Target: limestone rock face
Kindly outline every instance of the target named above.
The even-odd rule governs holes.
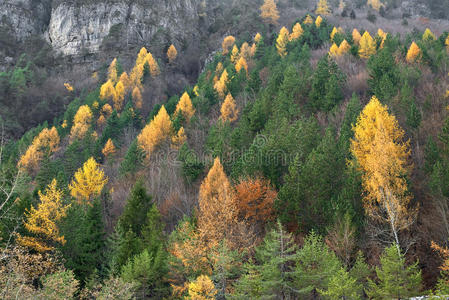
[[[90,53],[98,52],[104,40],[118,32],[120,33],[120,43],[125,46],[134,45],[146,45],[156,38],[166,40],[176,40],[180,41],[192,37],[197,32],[198,16],[196,0],[159,1],[155,0],[146,0],[144,1],[96,1],[76,3],[70,2],[63,2],[52,8],[51,17],[48,29],[48,38],[54,49],[66,55],[74,55],[79,54],[81,50]]]

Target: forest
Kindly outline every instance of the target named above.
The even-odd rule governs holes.
[[[0,73],[0,95],[10,95],[11,105],[0,112],[0,298],[5,299],[405,299],[424,295],[431,299],[447,299],[449,292],[449,30],[443,32],[412,29],[403,34],[391,33],[380,27],[374,33],[362,28],[345,28],[328,20],[332,6],[325,0],[316,1],[316,8],[287,26],[279,26],[282,17],[274,0],[264,0],[259,10],[258,31],[252,36],[227,35],[193,84],[159,104],[150,99],[160,76],[176,70],[183,47],[175,44],[167,45],[164,57],[155,56],[143,45],[129,66],[118,55],[98,72],[83,74],[86,85],[58,80],[43,80],[39,63],[24,54],[13,68]],[[23,107],[29,89],[37,90],[41,87],[40,97],[55,95],[35,120],[27,120],[29,128],[18,138],[6,138],[8,132],[19,128],[14,118],[26,120],[33,108],[16,117],[13,108]],[[371,20],[384,13],[385,3],[378,0],[367,0]],[[357,19],[354,10],[346,9],[344,0],[335,9],[346,19]]]

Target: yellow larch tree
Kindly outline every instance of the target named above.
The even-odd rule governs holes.
[[[22,168],[29,171],[37,171],[40,162],[44,157],[46,155],[50,155],[55,152],[59,149],[60,138],[56,128],[52,127],[51,129],[45,128],[33,139],[32,144],[28,148],[24,155],[22,155],[18,163],[19,168]]]
[[[374,9],[379,12],[380,8],[383,6],[385,6],[379,1],[381,0],[368,0],[367,3],[367,5],[371,6]]]
[[[172,43],[171,45],[167,51],[167,57],[169,61],[170,65],[171,64],[176,60],[178,53],[176,48]]]
[[[239,57],[239,50],[237,46],[235,45],[234,45],[232,50],[231,53],[230,59],[232,63],[235,63]]]
[[[227,93],[227,85],[229,82],[228,74],[227,70],[224,70],[219,80],[214,84],[214,88],[215,90],[218,94],[221,99],[223,99],[225,96],[226,91]]]
[[[125,88],[122,82],[120,80],[116,85],[115,90],[115,94],[113,99],[114,103],[114,108],[118,111],[120,111],[122,108],[124,100],[125,94]]]
[[[109,138],[104,147],[102,150],[104,157],[108,157],[114,154],[115,154],[116,150],[115,146],[112,140]]]
[[[253,57],[255,56],[257,49],[257,44],[255,43],[253,43],[250,50],[250,56]]]
[[[340,12],[343,12],[346,7],[346,3],[342,0],[340,0],[339,4],[338,9]]]
[[[116,93],[112,80],[109,79],[101,86],[100,91],[100,98],[103,99],[108,100],[112,100],[116,97],[115,93]]]
[[[361,113],[354,128],[354,137],[351,141],[351,152],[356,159],[358,165],[362,172],[363,187],[366,193],[363,200],[366,213],[373,219],[389,224],[392,236],[397,245],[400,245],[399,236],[400,231],[406,229],[414,222],[418,210],[410,207],[411,196],[407,189],[407,181],[406,177],[411,168],[408,162],[410,156],[409,141],[404,142],[404,132],[400,127],[396,118],[388,113],[388,107],[382,104],[374,95]]]
[[[330,15],[330,10],[328,6],[327,0],[319,0],[317,4],[317,9],[315,10],[315,14],[319,15],[323,15],[325,16]]]
[[[260,7],[261,13],[260,15],[263,20],[266,24],[276,25],[278,24],[279,14],[276,4],[274,0],[264,0],[264,4]]]
[[[62,202],[63,195],[63,191],[57,188],[57,182],[54,178],[51,183],[46,188],[44,192],[39,191],[38,193],[40,201],[36,208],[32,207],[26,212],[24,226],[31,236],[26,236],[18,235],[17,242],[21,245],[33,249],[39,252],[45,252],[53,250],[57,244],[64,244],[65,242],[64,236],[61,235],[57,223],[66,216],[66,212],[69,206],[64,206]]]
[[[289,40],[292,41],[296,40],[300,38],[304,32],[304,31],[300,23],[296,23],[293,28],[292,31],[292,32],[289,37]]]
[[[371,36],[368,31],[365,31],[365,32],[361,38],[359,44],[359,55],[361,58],[368,59],[372,54],[373,56],[376,52],[376,45],[374,40]]]
[[[148,160],[150,159],[151,155],[157,147],[165,141],[172,136],[173,130],[172,123],[168,114],[164,106],[162,106],[158,113],[150,123],[145,126],[142,131],[138,136],[137,139],[139,147],[144,151]]]
[[[423,40],[426,41],[435,41],[436,39],[436,37],[429,28],[426,28],[426,29],[422,37]]]
[[[330,48],[329,53],[330,56],[336,58],[334,57],[338,57],[340,55],[339,52],[339,47],[334,43],[333,43]]]
[[[143,65],[145,63],[148,52],[146,48],[144,47],[143,46],[140,50],[136,59],[136,66],[141,65]]]
[[[127,93],[129,92],[131,88],[131,84],[130,79],[127,73],[128,72],[124,72],[120,75],[119,79],[120,83],[121,81],[124,86],[126,94]]]
[[[206,275],[200,275],[196,280],[188,284],[188,295],[187,299],[192,300],[213,300],[215,299],[215,295],[218,293],[211,279]]]
[[[224,122],[229,122],[231,123],[237,120],[239,111],[237,107],[234,99],[230,93],[226,96],[226,97],[222,105],[220,110],[221,114],[220,119]]]
[[[195,85],[194,89],[193,90],[194,95],[197,97],[199,97],[200,94],[199,93],[200,91],[198,85]]]
[[[409,63],[413,63],[419,61],[420,58],[422,54],[421,50],[418,45],[414,42],[412,42],[411,46],[410,46],[406,56],[406,61]]]
[[[86,161],[80,169],[78,169],[74,175],[74,177],[69,185],[69,189],[72,197],[73,197],[81,204],[87,204],[92,205],[91,200],[92,202],[93,198],[99,196],[105,185],[108,181],[108,179],[100,168],[98,164],[92,156]]]
[[[215,73],[217,76],[222,74],[222,73],[224,69],[223,64],[220,62],[219,62],[216,67],[215,72]]]
[[[160,74],[160,70],[158,65],[156,61],[151,53],[148,53],[145,59],[145,62],[148,63],[150,69],[150,73],[152,77],[155,77],[159,75]]]
[[[352,37],[354,42],[354,44],[359,45],[359,43],[361,39],[361,35],[359,31],[355,28],[354,28],[352,33]]]
[[[248,43],[246,42],[244,42],[241,47],[240,50],[240,57],[238,58],[245,58],[243,59],[248,60],[251,56],[251,50]]]
[[[110,104],[106,103],[107,104],[103,105],[102,110],[101,110],[103,114],[107,117],[108,117],[112,114],[113,110]]]
[[[108,69],[108,80],[112,80],[110,81],[114,84],[116,83],[118,79],[117,68],[117,60],[118,59],[114,58],[110,65]]]
[[[231,36],[227,36],[223,39],[222,46],[222,53],[223,55],[227,55],[229,52],[230,47],[234,45],[235,41],[235,39],[234,37],[230,35]]]
[[[262,37],[260,33],[257,33],[254,38],[254,42],[257,43],[259,43],[261,41]]]
[[[139,87],[134,87],[133,91],[132,92],[132,98],[134,105],[137,109],[141,109],[143,104],[142,96]]]
[[[136,64],[133,68],[131,72],[129,77],[130,81],[130,88],[133,87],[137,87],[141,89],[142,89],[142,79],[144,71],[144,64]]]
[[[314,22],[312,17],[308,14],[305,19],[304,18],[303,24],[313,24],[313,22]]]
[[[240,58],[236,64],[235,66],[237,73],[240,73],[241,70],[244,69],[247,75],[248,73],[248,66],[246,61],[244,57],[240,57]]]
[[[88,131],[90,127],[93,116],[92,112],[89,106],[87,105],[81,105],[74,117],[73,124],[70,135],[70,142],[72,142],[77,139],[83,139]]]
[[[106,119],[104,115],[102,114],[100,114],[99,118],[97,120],[97,126],[101,128],[106,124]]]
[[[207,247],[211,249],[215,248],[219,243],[231,233],[230,228],[237,220],[237,212],[235,204],[233,200],[233,190],[230,181],[226,175],[218,157],[217,156],[208,174],[201,184],[199,194],[199,203],[198,226],[200,237],[203,241],[207,242]]]
[[[282,57],[285,57],[287,54],[287,49],[286,49],[289,39],[289,33],[286,27],[282,27],[276,41],[276,46],[278,54]]]
[[[331,42],[332,41],[333,41],[336,34],[343,34],[344,32],[342,28],[341,27],[335,28],[337,27],[333,27],[333,29],[330,35]]]
[[[75,91],[74,90],[73,86],[68,83],[64,83],[64,85],[67,91],[71,92]]]
[[[322,17],[319,15],[318,16],[315,21],[315,24],[318,29],[321,25],[323,21]]]
[[[384,46],[385,42],[387,38],[388,33],[384,32],[383,30],[379,28],[377,32],[377,34],[381,39],[380,49],[382,49]]]
[[[351,48],[350,44],[345,40],[347,39],[344,39],[341,43],[338,49],[338,52],[340,56],[345,54],[348,53]]]
[[[189,122],[192,117],[195,113],[195,109],[194,108],[190,97],[188,93],[184,92],[179,101],[176,107],[175,114],[176,115],[180,113],[182,114],[187,122]]]
[[[185,133],[185,131],[183,127],[182,127],[178,130],[177,134],[172,137],[172,147],[176,149],[178,149],[187,141],[187,137]]]

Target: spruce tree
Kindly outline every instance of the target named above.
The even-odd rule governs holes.
[[[366,291],[370,298],[379,299],[402,299],[417,296],[421,286],[421,272],[419,269],[417,262],[411,265],[406,266],[404,254],[400,253],[400,255],[397,250],[397,246],[393,244],[389,247],[385,249],[380,259],[381,261],[381,266],[376,268],[377,280],[373,281],[369,278],[368,288]]]

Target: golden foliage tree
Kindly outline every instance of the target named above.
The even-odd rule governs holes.
[[[172,137],[172,144],[173,148],[178,149],[187,141],[187,138],[185,132],[184,127],[182,127],[178,130],[177,134]]]
[[[18,163],[18,166],[29,171],[33,171],[37,170],[40,162],[44,157],[46,155],[50,155],[55,152],[59,149],[60,138],[56,128],[52,127],[51,129],[45,128],[33,139],[32,144],[28,148],[24,155],[22,155]]]
[[[72,87],[69,83],[64,83],[64,85],[67,91],[72,92],[74,91],[73,85]]]
[[[313,24],[313,22],[314,22],[312,17],[308,14],[305,19],[304,18],[303,24]]]
[[[123,72],[120,76],[119,81],[124,85],[125,91],[126,93],[130,91],[131,85],[130,79],[127,73],[125,72]]]
[[[129,77],[130,79],[130,86],[137,87],[141,89],[142,89],[142,79],[144,71],[144,64],[136,64],[133,68],[131,72]]]
[[[226,96],[226,97],[222,105],[220,110],[221,114],[220,119],[224,122],[233,122],[237,120],[239,111],[237,107],[234,99],[230,93]]]
[[[136,64],[134,65],[143,65],[145,63],[148,52],[146,48],[144,47],[143,46],[140,50],[136,59]]]
[[[264,4],[260,7],[261,13],[260,15],[263,20],[266,24],[276,25],[278,24],[279,14],[276,4],[274,0],[264,0]]]
[[[35,250],[39,252],[46,252],[54,249],[55,244],[64,244],[65,242],[64,236],[60,235],[59,229],[57,223],[64,217],[65,217],[68,206],[64,206],[62,203],[63,191],[57,188],[57,182],[54,178],[48,186],[43,194],[40,190],[38,193],[40,202],[36,208],[32,207],[26,213],[24,226],[28,232],[32,234],[32,236],[23,236],[19,235],[17,240],[19,244]]]
[[[112,114],[113,110],[110,104],[106,103],[107,104],[103,105],[102,109],[102,113],[106,116],[108,117]]]
[[[171,120],[164,106],[162,106],[158,113],[150,123],[143,128],[142,132],[138,135],[137,139],[139,147],[145,152],[148,159],[157,147],[169,138],[172,134],[173,129]]]
[[[217,293],[217,291],[211,279],[206,275],[200,275],[197,279],[189,284],[188,289],[188,295],[187,299],[194,300],[214,300]]]
[[[287,29],[288,28],[282,27],[276,41],[276,46],[278,54],[282,57],[285,57],[287,54],[287,49],[286,49],[289,39],[289,33]]]
[[[125,94],[125,89],[124,85],[120,80],[116,85],[115,90],[115,94],[113,99],[114,103],[114,108],[118,111],[120,111],[122,108],[124,100]]]
[[[338,49],[338,52],[340,56],[345,54],[348,53],[351,48],[350,44],[346,41],[346,39],[342,41]]]
[[[423,40],[426,41],[435,41],[436,39],[436,37],[429,28],[426,28],[426,29],[422,37]]]
[[[235,199],[238,212],[239,218],[249,220],[252,222],[265,222],[273,219],[274,215],[274,202],[277,196],[277,192],[271,185],[269,181],[260,177],[255,178],[241,179],[239,183],[235,187]]]
[[[93,115],[91,110],[88,105],[81,105],[74,117],[73,124],[70,135],[70,142],[72,142],[77,139],[83,139],[88,131],[89,130]]]
[[[253,57],[254,57],[255,53],[256,55],[257,48],[257,44],[255,43],[253,43],[250,50],[250,56]]]
[[[101,128],[102,127],[106,124],[106,119],[104,115],[102,114],[101,113],[97,121],[97,126]]]
[[[315,21],[315,24],[318,29],[321,25],[323,20],[321,16],[318,16]]]
[[[449,53],[449,35],[448,35],[445,41],[446,48],[448,53]]]
[[[197,97],[199,97],[200,94],[199,93],[200,91],[198,85],[195,85],[194,89],[193,90],[194,95]]]
[[[304,31],[300,23],[296,23],[293,28],[292,31],[292,32],[289,37],[289,40],[292,41],[296,40],[300,38],[304,32]]]
[[[245,58],[243,59],[248,60],[250,58],[251,54],[250,55],[251,50],[248,43],[246,42],[244,42],[241,47],[240,52],[240,58]]]
[[[361,35],[359,31],[355,28],[354,28],[352,33],[352,37],[354,42],[354,44],[358,45],[361,39]]]
[[[442,247],[437,244],[433,241],[431,243],[431,248],[438,252],[441,257],[443,258],[443,262],[441,266],[439,267],[443,276],[440,279],[439,285],[444,285],[445,287],[449,286],[449,249],[446,247]]]
[[[235,66],[237,73],[240,73],[241,70],[244,69],[247,75],[248,73],[248,66],[246,61],[244,57],[240,57],[240,58],[236,64]]]
[[[221,99],[223,99],[225,96],[226,91],[227,93],[227,85],[229,82],[228,74],[227,70],[224,70],[219,80],[214,84],[214,88],[215,90],[218,94]]]
[[[173,44],[168,48],[167,53],[167,57],[169,61],[170,64],[172,64],[175,60],[176,59],[178,54],[177,50]]]
[[[381,38],[381,42],[380,46],[381,50],[384,46],[385,42],[387,38],[388,33],[383,31],[383,30],[379,28],[377,32],[377,35]]]
[[[325,16],[330,15],[330,10],[328,6],[327,0],[319,0],[317,4],[317,8],[315,12],[315,14],[319,15],[323,15]]]
[[[108,80],[112,80],[110,81],[114,84],[116,83],[118,79],[117,68],[117,60],[118,59],[114,58],[110,65],[108,69]]]
[[[150,73],[152,77],[155,77],[159,75],[160,74],[160,70],[158,65],[156,61],[151,53],[148,53],[145,59],[145,62],[148,63],[150,69]]]
[[[398,232],[407,228],[413,223],[416,216],[416,208],[409,209],[411,197],[407,190],[407,182],[405,177],[409,172],[408,160],[410,155],[409,141],[403,142],[404,132],[400,127],[395,117],[389,114],[387,107],[381,104],[374,95],[361,113],[354,128],[354,138],[351,142],[351,151],[363,173],[362,177],[364,189],[366,193],[364,197],[364,205],[367,215],[377,220],[388,222],[392,235],[397,245],[399,245]]]
[[[104,147],[102,150],[103,155],[106,157],[108,157],[114,154],[115,154],[116,150],[115,146],[112,140],[109,138]]]
[[[232,63],[235,63],[239,56],[239,50],[237,46],[235,45],[234,44],[232,51],[231,50],[231,55],[230,59]]]
[[[184,93],[181,97],[176,107],[175,114],[181,113],[188,123],[195,113],[195,109],[194,108],[190,97],[188,93],[184,91]]]
[[[257,33],[254,38],[254,42],[257,43],[259,43],[261,41],[262,37],[260,33]]]
[[[100,91],[100,98],[103,99],[108,100],[112,100],[116,97],[115,93],[116,93],[112,80],[109,79],[101,86]]]
[[[69,185],[69,189],[72,196],[81,204],[87,204],[91,205],[92,198],[99,196],[104,186],[108,181],[108,179],[100,168],[98,164],[92,156],[83,165],[74,175],[74,177]]]
[[[208,174],[201,184],[199,194],[199,203],[198,226],[199,233],[202,240],[207,242],[207,246],[210,250],[215,247],[225,238],[231,234],[231,228],[237,221],[237,212],[235,204],[233,200],[233,191],[229,180],[224,171],[219,158],[216,158],[213,165]]]
[[[139,88],[135,86],[132,92],[132,99],[134,103],[134,105],[137,109],[141,109],[143,104],[143,102],[141,92]]]
[[[384,5],[379,1],[381,0],[368,0],[367,3],[370,6],[377,11],[381,10],[379,9]]]
[[[223,39],[222,46],[222,53],[223,55],[227,55],[229,52],[230,47],[234,45],[235,41],[235,38],[232,36],[227,36]]]
[[[410,46],[406,56],[406,60],[408,63],[412,63],[418,61],[420,58],[422,54],[421,50],[418,45],[414,42],[412,42],[411,46]]]
[[[333,29],[330,35],[331,41],[333,41],[336,34],[343,34],[344,32],[342,28],[341,27],[335,28],[337,27],[333,27]]]
[[[361,58],[368,59],[372,54],[373,56],[376,52],[376,45],[374,40],[369,33],[370,32],[365,31],[365,32],[361,38],[359,44],[359,55]]]
[[[334,43],[333,43],[330,48],[329,53],[330,56],[334,57],[334,58],[339,56],[340,55],[339,52],[339,47]]]

